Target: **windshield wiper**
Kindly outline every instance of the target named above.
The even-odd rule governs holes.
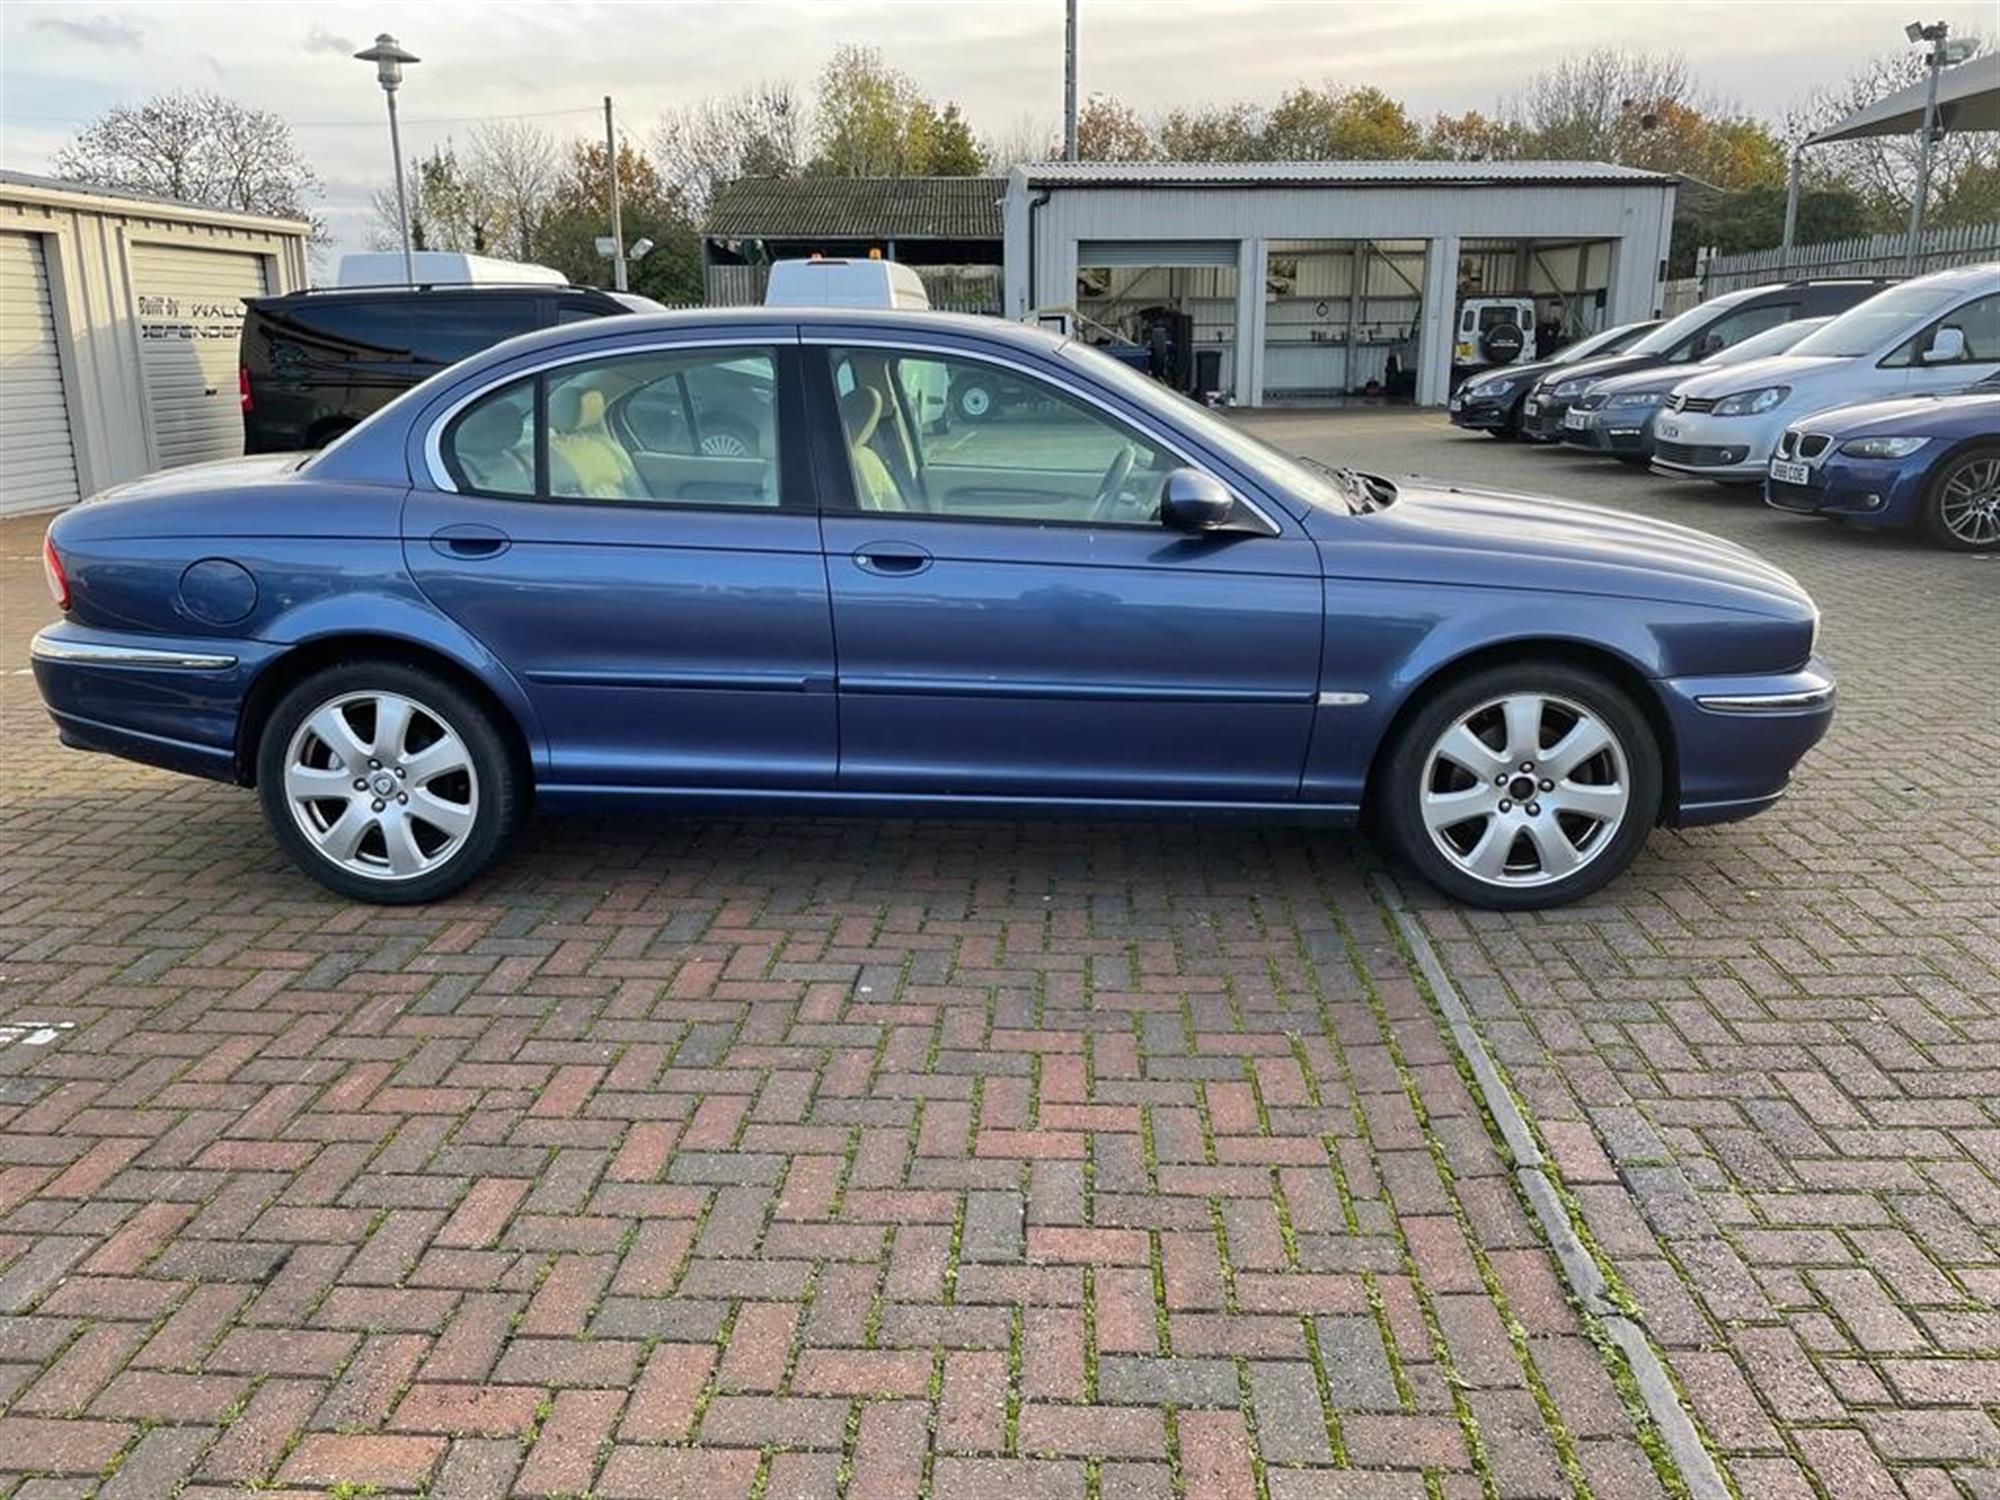
[[[1311,457],[1299,455],[1300,461],[1335,481],[1342,489],[1356,513],[1364,514],[1380,508],[1394,500],[1396,492],[1393,486],[1352,468],[1332,465]]]

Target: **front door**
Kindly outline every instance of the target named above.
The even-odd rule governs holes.
[[[522,683],[548,736],[553,785],[831,789],[836,749],[832,646],[823,560],[806,466],[784,458],[781,440],[805,425],[796,387],[797,346],[692,349],[596,358],[514,381],[472,402],[447,427],[438,451],[457,489],[417,488],[404,509],[404,554],[425,595],[492,651]]]
[[[1884,368],[1900,368],[1905,372],[1906,388],[1911,395],[1958,390],[2000,370],[2000,292],[1976,298],[1947,313],[1905,343],[1883,361]],[[1950,353],[1939,337],[1952,329],[1957,330],[1957,351]]]
[[[828,361],[808,382],[829,435],[824,530],[838,660],[842,790],[998,797],[1267,801],[1295,798],[1314,713],[1321,631],[1321,579],[1315,548],[1288,516],[1275,518],[1281,534],[1193,537],[1166,531],[1157,517],[1162,481],[1182,460],[1111,412],[1021,369],[923,351],[807,348]],[[980,421],[967,421],[949,392],[976,382],[996,397]]]

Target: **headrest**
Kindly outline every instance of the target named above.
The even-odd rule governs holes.
[[[552,430],[569,433],[597,428],[604,424],[605,400],[601,389],[567,385],[553,391],[549,398],[549,419]]]
[[[521,411],[508,399],[488,400],[467,414],[460,428],[461,436],[480,447],[491,450],[505,449],[520,441],[524,424]]]
[[[840,397],[840,413],[850,443],[858,445],[867,443],[873,435],[881,415],[882,401],[878,392],[865,387],[858,387]]]

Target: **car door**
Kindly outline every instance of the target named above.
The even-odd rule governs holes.
[[[425,595],[491,649],[521,682],[550,738],[551,779],[556,785],[831,789],[836,750],[832,637],[796,372],[798,347],[751,343],[598,354],[504,381],[454,410],[434,442],[440,472],[410,495],[403,516],[405,555]],[[686,422],[689,386],[702,385],[715,403],[740,405],[743,428],[759,435],[749,452],[706,453]]]
[[[1160,525],[1157,502],[1166,473],[1184,463],[1161,434],[1144,429],[1083,388],[965,353],[809,344],[806,353],[827,509],[822,519],[837,651],[843,791],[991,797],[1270,801],[1296,797],[1314,711],[1321,629],[1321,582],[1316,550],[1289,516],[1270,517],[1272,535],[1180,535]],[[1004,378],[1014,397],[979,424],[926,422],[924,395],[977,378]]]
[[[1901,372],[1905,392],[1912,394],[1957,390],[2000,370],[2000,292],[1971,299],[1937,318],[1882,360],[1882,368]],[[1959,347],[1956,353],[1946,354],[1940,336],[1956,329]]]

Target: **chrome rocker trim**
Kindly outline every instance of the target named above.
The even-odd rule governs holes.
[[[36,634],[29,647],[32,659],[53,663],[177,670],[212,671],[227,670],[238,665],[236,656],[75,641],[54,637],[46,630]]]

